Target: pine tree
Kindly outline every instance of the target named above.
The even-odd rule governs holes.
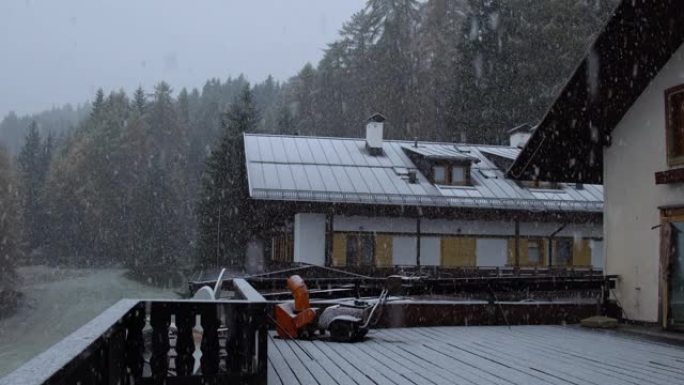
[[[4,149],[0,147],[0,300],[7,294],[2,293],[12,291],[16,277],[15,272],[15,267],[21,255],[20,250],[20,236],[18,232],[21,227],[21,221],[19,213],[19,201],[17,185],[8,154]]]
[[[244,133],[253,131],[257,127],[258,117],[253,101],[251,90],[247,85],[225,114],[223,122],[223,138],[207,159],[205,171],[202,178],[202,187],[198,209],[199,230],[198,263],[201,268],[222,266],[228,264],[241,266],[244,262],[244,255],[250,236],[250,209],[246,181],[246,174],[244,158]]]
[[[147,102],[145,93],[142,87],[143,86],[139,86],[134,93],[132,109],[140,116],[144,116],[147,105]]]
[[[52,148],[51,139],[44,143],[40,136],[36,122],[31,122],[24,146],[17,158],[20,171],[21,204],[23,219],[25,226],[24,239],[29,252],[42,246],[45,241],[45,212],[43,190],[49,167]]]

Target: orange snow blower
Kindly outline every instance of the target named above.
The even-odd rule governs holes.
[[[280,338],[308,338],[312,337],[316,328],[317,309],[310,307],[308,288],[302,278],[296,274],[288,278],[287,283],[288,288],[292,293],[295,301],[279,304],[275,306],[275,316],[277,324],[277,333]]]
[[[374,319],[377,323],[376,310],[386,303],[390,289],[394,292],[401,289],[402,277],[396,276],[388,277],[385,287],[374,304],[358,299],[351,301],[347,301],[328,307],[319,315],[318,309],[310,307],[308,290],[302,278],[295,274],[288,279],[287,284],[294,297],[294,301],[275,305],[275,313],[278,336],[285,339],[300,338],[309,339],[315,337],[317,330],[322,338],[329,331],[331,340],[339,342],[348,342],[361,340],[367,333]]]

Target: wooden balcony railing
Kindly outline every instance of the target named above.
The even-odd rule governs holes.
[[[235,279],[232,286],[238,298],[233,300],[209,301],[169,300],[122,300],[51,348],[0,380],[0,385],[45,384],[217,384],[222,383],[267,384],[267,304],[263,297],[244,280]]]

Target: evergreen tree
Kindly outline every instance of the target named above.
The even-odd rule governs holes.
[[[52,149],[51,137],[44,143],[39,133],[36,122],[31,122],[24,146],[17,158],[20,172],[21,209],[25,226],[24,239],[29,252],[42,246],[45,241],[45,213],[43,190],[49,167]]]
[[[230,107],[223,120],[223,136],[217,147],[213,150],[206,162],[206,168],[202,178],[202,187],[198,209],[199,230],[198,249],[199,254],[197,260],[200,267],[205,268],[212,266],[241,265],[245,262],[244,255],[250,236],[250,212],[244,158],[244,133],[253,131],[257,127],[258,117],[249,86],[245,86],[241,94]]]
[[[16,278],[15,271],[15,267],[20,257],[20,238],[19,229],[22,227],[19,212],[19,199],[17,185],[8,154],[4,149],[0,147],[0,297],[2,297],[3,292],[12,290]]]
[[[132,109],[139,115],[137,116],[143,116],[145,113],[147,102],[145,93],[142,87],[138,87],[134,93]]]

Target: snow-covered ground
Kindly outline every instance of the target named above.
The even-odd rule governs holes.
[[[25,295],[24,303],[13,316],[0,320],[0,378],[32,357],[46,349],[73,331],[122,298],[177,298],[172,289],[162,289],[148,286],[126,278],[124,269],[60,269],[41,266],[19,268],[19,273],[23,279],[20,289]]]

